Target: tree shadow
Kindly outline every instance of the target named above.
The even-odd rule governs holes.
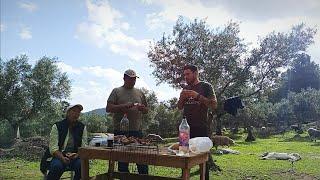
[[[320,142],[313,142],[315,143],[310,146],[320,146]]]
[[[243,141],[239,142],[236,142],[236,145],[250,145],[255,144],[258,142],[254,141],[249,142]]]
[[[191,173],[190,172],[190,176],[193,176],[201,174],[200,173],[200,169],[199,169],[195,171]]]
[[[311,141],[309,136],[304,136],[304,137],[299,135],[298,133],[297,135],[293,136],[294,137],[284,139],[279,141],[280,142],[311,142]]]

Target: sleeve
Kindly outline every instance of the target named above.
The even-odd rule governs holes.
[[[81,147],[85,147],[89,145],[88,144],[87,139],[88,141],[87,129],[85,125],[83,132],[82,138],[82,142]]]
[[[107,101],[108,102],[114,104],[116,104],[117,100],[117,94],[116,89],[113,89]]]
[[[54,124],[52,127],[50,134],[49,145],[49,150],[51,155],[53,155],[54,152],[58,150],[59,150],[58,141],[58,130],[56,125]]]
[[[206,92],[207,98],[216,98],[216,96],[213,88],[211,84],[207,83],[206,84]]]

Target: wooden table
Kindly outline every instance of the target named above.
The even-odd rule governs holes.
[[[116,148],[98,147],[85,147],[79,149],[79,154],[81,161],[81,173],[82,179],[87,180],[89,179],[89,159],[96,159],[109,160],[109,164],[108,173],[106,173],[104,177],[108,176],[108,179],[123,177],[126,179],[179,179],[187,180],[190,179],[190,169],[198,164],[200,167],[200,179],[203,180],[205,179],[205,163],[208,159],[208,153],[194,154],[192,153],[188,156],[178,156],[174,155],[168,151],[165,147],[157,149],[157,151],[153,152],[146,150],[141,151],[129,150],[124,149],[115,147]],[[143,164],[150,165],[170,167],[182,169],[182,178],[173,178],[145,175],[132,174],[128,173],[114,172],[115,161],[119,161],[123,162]],[[95,179],[99,179],[97,175]],[[179,174],[176,175],[179,176]]]

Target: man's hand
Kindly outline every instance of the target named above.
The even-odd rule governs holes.
[[[70,159],[67,157],[63,156],[62,158],[61,156],[61,160],[65,165],[66,163],[66,165],[70,163]]]
[[[134,103],[130,102],[127,103],[122,105],[124,108],[129,109],[133,107],[134,105]]]
[[[198,98],[198,94],[199,95],[196,91],[190,90],[182,90],[180,94],[180,96],[178,102],[178,107],[180,110],[183,109],[184,104],[186,100],[186,99],[190,98],[194,98],[194,99]]]
[[[179,100],[183,101],[187,98],[186,95],[185,90],[182,90],[180,94]]]
[[[107,106],[106,108],[107,112],[111,112],[114,113],[119,112],[126,113],[128,110],[129,109],[133,107],[135,105],[131,102],[123,104],[121,104],[117,105],[109,102],[108,101]]]
[[[139,103],[134,103],[134,108],[135,108],[139,111],[143,113],[147,113],[148,112],[148,108],[143,104]]]
[[[121,103],[120,108],[122,112],[128,112],[126,111],[134,106],[135,105],[131,102],[127,102],[129,103],[122,104]]]
[[[53,153],[53,157],[55,157],[59,159],[65,164],[69,164],[70,163],[70,159],[64,155],[61,151],[58,150]]]
[[[139,111],[144,111],[145,109],[145,105],[144,104],[136,103],[135,104],[135,105]]]
[[[181,92],[185,97],[186,98],[195,98],[193,99],[197,98],[198,94],[199,95],[196,91],[190,90],[184,90]]]
[[[67,153],[66,156],[67,157],[71,160],[75,159],[79,156],[78,155],[77,153]]]

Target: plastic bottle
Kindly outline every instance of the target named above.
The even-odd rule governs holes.
[[[127,114],[126,112],[120,122],[120,131],[122,131],[126,136],[129,131],[129,119],[127,118]]]
[[[184,156],[185,155],[189,155],[189,147],[190,131],[190,126],[189,126],[185,117],[183,117],[182,121],[179,127],[179,151],[178,155]]]

